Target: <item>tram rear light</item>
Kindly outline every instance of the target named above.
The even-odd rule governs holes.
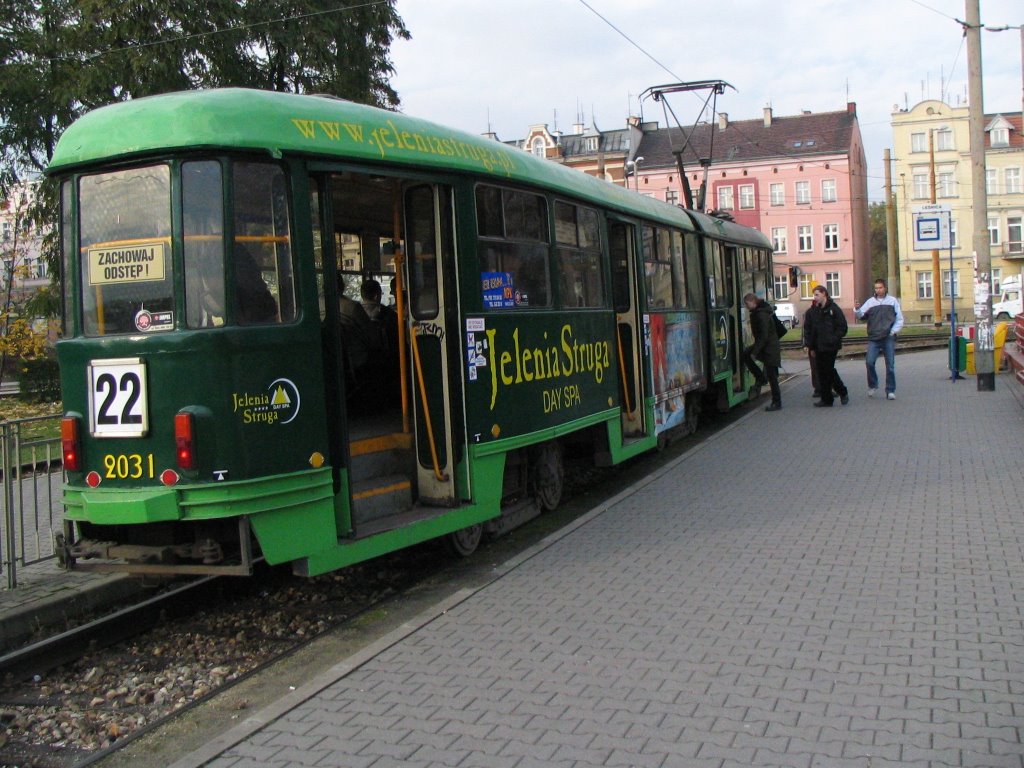
[[[177,413],[174,419],[177,461],[179,468],[186,470],[195,469],[194,422],[193,415],[189,413]]]
[[[66,417],[61,420],[61,439],[63,468],[68,471],[81,471],[81,455],[79,433],[79,419],[74,417]]]

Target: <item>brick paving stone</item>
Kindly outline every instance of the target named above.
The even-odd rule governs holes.
[[[943,351],[900,355],[900,400],[855,398],[845,409],[812,409],[805,377],[786,384],[788,442],[759,408],[506,571],[499,578],[408,634],[313,697],[332,706],[300,708],[265,727],[261,749],[298,748],[297,738],[324,739],[326,719],[356,712],[335,724],[371,741],[321,740],[312,748],[334,750],[324,765],[355,765],[354,757],[376,756],[375,768],[391,765],[556,766],[775,766],[852,768],[1024,765],[1024,668],[1020,639],[1024,631],[1024,530],[1018,489],[1010,481],[1016,460],[996,436],[1022,434],[1024,410],[1008,376],[997,376],[996,392],[978,393],[973,379],[950,383]],[[241,743],[207,764],[225,768],[248,754],[243,734]],[[863,362],[840,363],[845,381],[863,382]],[[782,445],[792,470],[781,470],[777,459]],[[291,768],[289,764],[272,752],[269,765]]]

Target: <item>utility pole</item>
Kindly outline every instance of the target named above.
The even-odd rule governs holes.
[[[933,281],[933,325],[937,328],[942,326],[941,293],[943,282],[940,269],[939,253],[938,249],[932,249],[931,254]],[[930,201],[933,205],[937,203],[934,146],[934,129],[929,129],[929,175]],[[951,297],[953,290],[953,276],[951,272],[950,279],[950,285]]]
[[[979,0],[965,0],[965,29],[967,48],[970,152],[972,187],[973,235],[972,239],[976,262],[976,281],[974,286],[975,342],[975,363],[978,391],[995,391],[994,344],[992,323],[991,258],[987,225],[987,195],[985,183],[984,110],[982,79],[981,30]]]
[[[892,187],[891,170],[891,151],[887,147],[884,151],[884,167],[886,198],[886,220],[887,272],[889,292],[896,297],[900,296],[897,244],[895,201]]]

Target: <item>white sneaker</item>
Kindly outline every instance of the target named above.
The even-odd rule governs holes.
[[[869,388],[867,391],[867,396],[870,398],[874,397],[877,392],[877,388]]]
[[[887,400],[896,400],[896,396],[894,392],[888,392],[886,396]]]

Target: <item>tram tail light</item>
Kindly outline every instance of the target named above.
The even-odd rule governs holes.
[[[192,413],[177,413],[174,419],[177,462],[180,468],[186,470],[195,469],[194,419]]]
[[[82,463],[79,430],[79,419],[74,417],[66,417],[61,420],[61,432],[62,460],[64,469],[68,471],[80,471]]]

